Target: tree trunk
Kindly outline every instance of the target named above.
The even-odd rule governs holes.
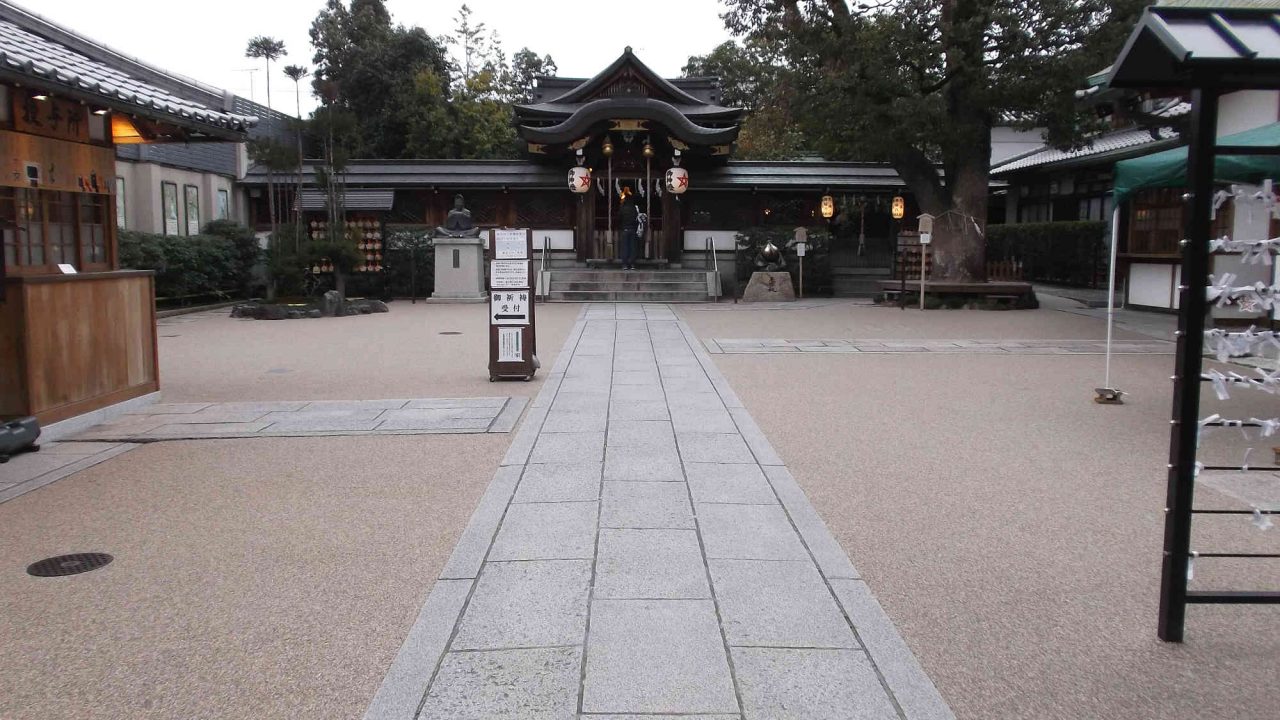
[[[274,257],[278,254],[278,239],[276,231],[276,213],[273,172],[268,166],[267,177],[268,189],[269,223],[270,233],[268,239],[268,248]],[[270,303],[275,301],[278,289],[277,277],[272,273],[267,285],[267,299]]]
[[[986,91],[983,43],[989,7],[975,0],[943,0],[941,26],[946,71],[950,78],[943,91],[949,126],[942,152],[945,188],[938,188],[936,169],[925,172],[919,166],[919,157],[903,178],[914,189],[920,185],[921,208],[935,216],[932,243],[933,260],[930,280],[957,282],[982,282],[986,280],[985,239],[991,144],[991,120],[988,108],[979,101]]]
[[[984,282],[986,278],[986,220],[989,195],[989,168],[990,128],[974,129],[972,149],[964,151],[951,166],[947,186],[950,204],[946,212],[934,221],[933,279],[957,282]]]

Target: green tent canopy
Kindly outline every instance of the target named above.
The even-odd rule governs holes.
[[[1118,205],[1136,191],[1147,188],[1182,187],[1186,184],[1188,150],[1185,146],[1118,162],[1115,166],[1114,201]],[[1216,183],[1257,183],[1266,178],[1280,181],[1280,155],[1228,156],[1216,157],[1214,176]],[[1280,121],[1219,139],[1217,145],[1280,147]]]

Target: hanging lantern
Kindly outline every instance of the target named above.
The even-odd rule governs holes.
[[[610,139],[606,138],[602,146],[601,151],[604,156],[607,157],[611,156],[613,153],[613,146]]]
[[[899,220],[903,218],[905,213],[905,202],[903,196],[895,196],[892,201],[892,216],[895,220]]]
[[[830,195],[824,195],[821,199],[821,214],[823,218],[829,219],[834,216],[834,198]]]
[[[667,192],[677,195],[683,194],[688,189],[689,183],[689,178],[688,171],[681,167],[672,167],[666,171],[665,178],[665,188]]]
[[[568,177],[568,183],[569,189],[575,193],[585,193],[589,191],[591,186],[591,170],[582,166],[575,166],[569,170]]]
[[[645,158],[652,158],[654,155],[654,150],[651,144],[646,141],[643,147],[642,153]]]

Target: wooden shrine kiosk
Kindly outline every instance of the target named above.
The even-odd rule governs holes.
[[[33,415],[45,425],[155,392],[159,387],[153,273],[119,269],[117,250],[115,144],[241,140],[254,119],[236,116],[182,97],[184,81],[150,69],[143,73],[133,61],[115,66],[94,58],[114,56],[88,40],[7,7],[0,17],[0,380],[0,419]]]

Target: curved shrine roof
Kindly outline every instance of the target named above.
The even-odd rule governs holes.
[[[627,119],[647,120],[662,124],[676,137],[689,144],[706,146],[730,144],[736,139],[743,110],[715,104],[720,94],[718,82],[712,78],[664,79],[638,59],[629,46],[620,57],[594,77],[584,80],[550,77],[541,79],[535,93],[536,103],[515,106],[515,121],[520,137],[531,144],[554,146],[567,144],[599,131],[598,124],[612,120]]]

